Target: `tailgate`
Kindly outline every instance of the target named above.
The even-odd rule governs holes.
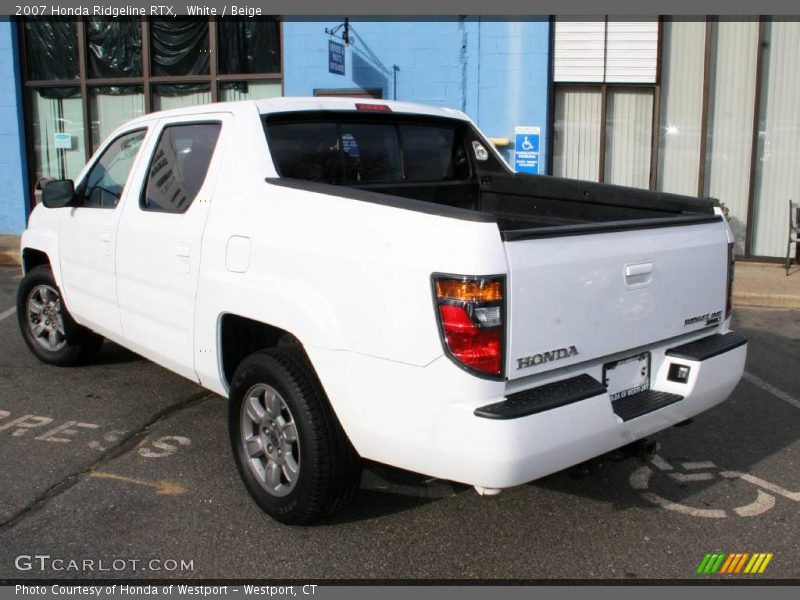
[[[622,352],[701,329],[724,318],[727,281],[727,230],[721,222],[692,225],[509,241],[505,243],[509,266],[509,317],[507,364],[508,378],[513,379]]]

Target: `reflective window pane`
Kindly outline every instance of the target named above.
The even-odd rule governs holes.
[[[58,179],[73,179],[79,174],[85,163],[84,125],[82,108],[79,88],[42,88],[31,91],[32,142],[34,161],[34,183],[44,177]]]
[[[244,19],[226,18],[218,21],[219,72],[223,74],[278,73],[281,69],[280,40],[280,23],[277,18]]]
[[[604,182],[642,188],[649,188],[651,157],[653,94],[652,89],[609,88],[607,100],[605,172]]]
[[[758,19],[743,17],[720,17],[713,23],[711,77],[707,138],[705,194],[720,200],[729,210],[729,223],[736,239],[736,254],[743,254],[745,244],[751,157],[755,78],[758,38]]]
[[[150,21],[150,34],[151,72],[152,76],[176,76],[209,74],[209,46],[208,19],[200,17],[178,17],[166,19],[154,19]]]
[[[250,82],[242,81],[240,82],[224,82],[220,83],[219,95],[220,101],[227,101],[250,100],[278,97],[282,95],[282,86],[280,81],[266,81]]]
[[[142,77],[142,67],[141,52],[142,48],[141,31],[141,20],[123,19],[108,20],[96,18],[87,18],[85,22],[86,40],[86,48],[88,59],[88,77],[93,78],[134,77]]]
[[[186,83],[184,84],[163,84],[153,86],[153,111],[166,110],[209,103],[212,101],[209,83]]]
[[[91,120],[92,148],[96,149],[110,133],[119,126],[132,119],[145,114],[145,104],[142,86],[102,86],[104,87],[89,88],[89,97]]]
[[[24,22],[25,44],[28,79],[33,80],[54,80],[79,79],[77,26],[75,21],[55,19],[42,20],[36,19],[26,19]]]
[[[553,164],[553,174],[562,177],[595,181],[599,180],[601,110],[602,102],[602,93],[599,87],[566,87],[558,86],[555,94]]]
[[[751,255],[781,257],[786,254],[789,218],[789,198],[796,202],[800,193],[800,103],[797,98],[800,87],[800,21],[775,20],[765,24],[765,41],[762,69],[762,84],[760,106],[758,150],[756,160],[755,209]]]
[[[703,86],[706,23],[704,18],[691,20],[678,20],[664,19],[663,28],[661,109],[658,146],[659,160],[657,189],[663,191],[697,196],[699,174]]]

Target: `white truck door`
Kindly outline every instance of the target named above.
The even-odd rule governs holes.
[[[154,131],[157,141],[148,161],[142,161],[143,177],[140,196],[126,204],[119,227],[117,262],[117,288],[123,333],[127,345],[137,352],[190,379],[197,380],[194,365],[194,316],[202,237],[218,171],[226,143],[226,124],[233,117],[225,113],[202,113],[183,117],[162,119]]]
[[[131,178],[147,129],[141,126],[120,134],[107,144],[76,185],[76,206],[65,209],[60,221],[59,242],[59,256],[63,293],[69,311],[79,322],[104,335],[113,338],[120,336],[121,326],[116,294],[115,275],[116,236],[119,219],[131,187],[126,184]]]

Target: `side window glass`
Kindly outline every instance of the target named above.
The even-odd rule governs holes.
[[[138,130],[122,135],[109,145],[88,173],[82,195],[82,206],[98,208],[115,208],[120,199],[134,161],[145,135],[146,130]]]
[[[185,212],[195,199],[206,177],[208,168],[215,149],[222,125],[218,123],[199,123],[167,126],[162,132],[149,167],[145,188],[141,203],[144,210],[178,213]]]

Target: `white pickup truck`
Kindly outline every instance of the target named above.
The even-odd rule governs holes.
[[[682,422],[728,398],[743,373],[747,339],[730,330],[733,237],[719,209],[706,200],[601,184],[514,173],[462,112],[396,102],[325,99],[281,98],[201,106],[147,115],[118,128],[99,149],[75,181],[49,181],[21,239],[24,275],[18,294],[19,325],[29,348],[45,363],[69,366],[91,358],[106,337],[229,399],[229,430],[235,460],[248,491],[267,513],[286,523],[306,523],[343,508],[358,491],[362,458],[473,486],[486,495],[550,474]]]

